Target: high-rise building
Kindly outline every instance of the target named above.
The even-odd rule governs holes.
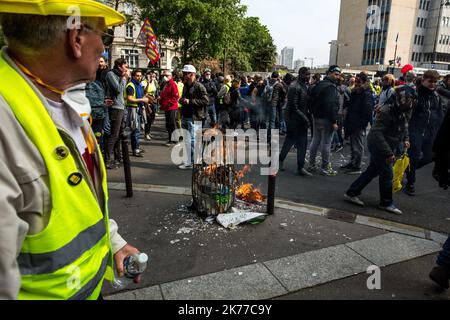
[[[369,70],[379,70],[381,66],[412,64],[416,67],[450,70],[450,2],[443,0],[341,0],[339,31],[338,39],[334,47],[339,49],[337,58],[338,64],[343,66],[362,67]]]
[[[297,72],[298,72],[299,69],[305,66],[305,62],[306,61],[298,59],[300,60],[295,60],[294,63],[294,71]]]
[[[282,49],[281,53],[281,57],[282,59],[281,64],[291,70],[293,69],[294,53],[294,48],[290,47],[286,47]]]

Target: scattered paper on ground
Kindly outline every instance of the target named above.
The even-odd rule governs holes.
[[[240,224],[251,221],[258,218],[264,217],[267,215],[263,213],[247,212],[234,212],[232,213],[226,214],[222,214],[217,216],[217,222],[221,224],[223,227],[228,228],[232,228]]]

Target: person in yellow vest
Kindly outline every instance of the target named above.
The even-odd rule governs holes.
[[[156,118],[157,109],[157,105],[156,105],[159,92],[159,87],[158,83],[156,79],[156,73],[153,71],[151,71],[146,74],[146,78],[141,82],[141,85],[144,89],[144,93],[147,98],[150,99],[149,103],[146,103],[145,114],[145,124],[144,128],[145,134],[145,139],[149,142],[152,138],[151,131],[151,127],[154,122]]]
[[[139,252],[120,237],[117,225],[108,215],[108,195],[105,166],[94,135],[89,125],[90,105],[85,95],[86,82],[94,81],[99,58],[104,50],[103,38],[105,27],[124,24],[125,17],[107,6],[91,0],[66,1],[31,0],[22,2],[7,0],[0,0],[0,24],[8,45],[0,53],[0,197],[0,299],[65,300],[101,300],[101,289],[105,280],[113,281],[115,268],[119,276],[123,276],[123,262],[125,258]],[[75,4],[82,16],[70,16]]]
[[[181,98],[184,88],[184,86],[183,77],[179,75],[175,72],[173,72],[174,79],[176,83],[178,88],[179,95]],[[177,129],[181,129],[181,124],[182,126],[181,119],[181,109],[182,105],[179,101],[178,105],[177,122]]]

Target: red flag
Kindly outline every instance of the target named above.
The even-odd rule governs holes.
[[[146,54],[152,65],[156,64],[160,60],[159,45],[155,33],[148,18],[147,18],[142,26],[140,34],[138,39],[141,44],[146,46],[146,51],[145,49]]]

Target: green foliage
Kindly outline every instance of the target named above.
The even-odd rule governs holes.
[[[159,38],[173,40],[177,45],[183,56],[183,64],[208,59],[218,59],[223,60],[225,49],[227,53],[227,60],[231,65],[232,69],[242,71],[249,71],[253,70],[264,71],[271,68],[275,59],[276,50],[269,32],[266,27],[261,25],[258,18],[245,18],[247,8],[237,0],[137,0],[138,5],[142,8],[141,19],[149,18]],[[264,58],[263,54],[268,55]]]

